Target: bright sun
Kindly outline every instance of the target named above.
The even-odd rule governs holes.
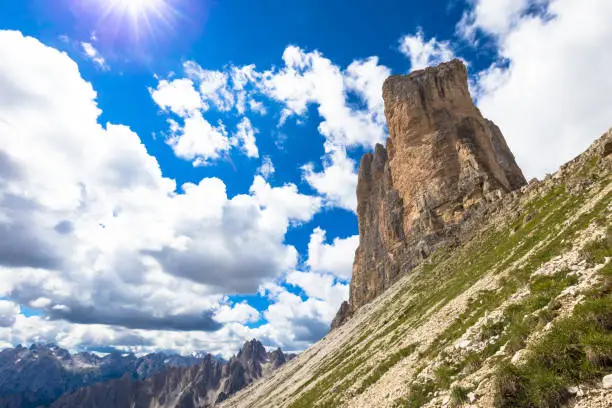
[[[101,6],[102,19],[113,22],[118,26],[127,24],[131,30],[138,38],[153,35],[161,29],[172,27],[174,20],[178,16],[178,12],[172,4],[179,0],[89,0]]]
[[[109,0],[109,8],[119,12],[126,12],[135,17],[152,12],[158,14],[167,6],[164,0]]]

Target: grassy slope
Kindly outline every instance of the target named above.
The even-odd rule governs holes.
[[[418,407],[436,400],[435,395],[447,395],[452,403],[460,405],[477,386],[471,379],[489,383],[496,397],[489,403],[502,407],[527,406],[557,406],[569,397],[565,389],[570,385],[591,383],[612,370],[612,333],[611,268],[612,246],[611,211],[612,195],[610,167],[611,158],[600,158],[600,146],[595,146],[581,158],[567,167],[553,179],[532,186],[517,199],[508,198],[489,224],[462,246],[450,252],[439,252],[352,319],[346,326],[332,333],[266,382],[252,386],[229,402],[228,406],[286,406],[293,408],[356,406],[383,406]],[[586,270],[598,270],[589,286],[582,294],[584,298],[572,313],[563,312],[560,302],[568,287],[585,287],[581,273],[563,267],[544,276],[535,273],[571,250],[580,255],[574,262]],[[472,340],[484,345],[467,351],[456,352],[455,344],[471,330],[475,332]],[[523,348],[531,351],[520,365],[509,363],[512,356]],[[599,237],[583,242],[587,229]]]

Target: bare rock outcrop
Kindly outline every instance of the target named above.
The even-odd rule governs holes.
[[[377,144],[374,153],[365,154],[360,163],[357,192],[360,244],[355,255],[348,308],[341,309],[332,326],[338,327],[350,314],[379,295],[402,275],[412,269],[440,245],[453,239],[457,231],[478,207],[526,184],[525,179],[499,128],[492,122],[484,118],[473,102],[468,89],[467,69],[459,59],[404,76],[391,76],[383,84],[383,96],[389,132],[386,148]]]
[[[341,325],[349,318],[350,314],[350,305],[348,301],[344,301],[341,305],[334,318],[331,323],[331,328],[333,329],[340,326]]]

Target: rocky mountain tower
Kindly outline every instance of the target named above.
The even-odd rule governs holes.
[[[342,306],[331,327],[336,327],[358,308],[372,300],[386,289],[401,275],[411,270],[441,244],[452,240],[460,227],[482,203],[499,198],[504,194],[527,183],[499,128],[492,122],[484,118],[473,102],[469,92],[467,70],[462,61],[454,60],[437,66],[414,72],[409,75],[390,76],[383,85],[383,96],[389,132],[386,147],[377,144],[374,151],[363,156],[360,165],[357,191],[360,244],[355,255],[349,303]]]

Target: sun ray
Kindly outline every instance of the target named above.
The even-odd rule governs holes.
[[[173,3],[179,0],[88,0],[98,11],[101,20],[107,23],[111,22],[113,26],[120,27],[129,28],[133,35],[138,39],[145,35],[155,35],[154,30],[173,28],[173,23],[178,16],[178,12]]]

